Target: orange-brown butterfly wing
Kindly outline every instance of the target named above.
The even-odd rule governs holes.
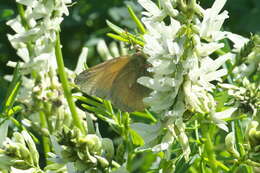
[[[146,70],[145,59],[142,55],[138,55],[134,54],[131,58],[128,64],[126,64],[124,68],[120,71],[117,77],[114,81],[112,87],[111,99],[114,104],[120,109],[127,112],[140,111],[144,110],[147,106],[143,103],[143,98],[148,96],[151,91],[151,90],[138,83],[137,84],[137,79],[142,76],[146,76],[149,75]]]
[[[117,75],[120,70],[128,63],[129,59],[126,55],[123,57],[117,58],[110,60],[104,62],[86,70],[82,72],[76,77],[75,82],[80,88],[82,91],[90,95],[92,95],[103,98],[104,99],[111,99],[111,89],[113,82]]]
[[[126,56],[107,61],[91,68],[80,73],[75,80],[75,83],[80,86],[80,89],[84,92],[90,95],[94,95],[102,98],[110,100],[116,107],[124,111],[131,112],[144,110],[146,106],[143,102],[143,98],[148,96],[150,92],[149,89],[137,83],[137,79],[141,76],[148,75],[146,71],[145,64],[145,58],[140,54],[134,54],[132,57]]]

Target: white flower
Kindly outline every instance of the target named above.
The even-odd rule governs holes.
[[[102,59],[106,60],[104,59],[113,59],[113,57],[110,53],[108,48],[104,40],[102,39],[103,40],[99,40],[97,46],[97,50],[99,53],[99,54],[102,58]]]
[[[219,43],[213,42],[211,43],[202,43],[197,45],[196,48],[198,56],[204,57],[207,56],[211,54],[215,51],[225,46],[224,45],[223,43]]]
[[[159,20],[163,19],[166,15],[166,13],[165,12],[160,10],[157,6],[156,4],[149,0],[138,0],[138,3],[142,5],[146,10],[146,12],[143,12],[143,16],[144,15],[155,21],[155,20]]]
[[[227,90],[228,95],[229,95],[233,98],[231,102],[228,104],[235,104],[235,105],[240,107],[240,109],[247,107],[247,109],[244,110],[246,112],[250,112],[251,116],[253,117],[257,116],[258,111],[259,113],[260,101],[260,91],[259,93],[260,88],[259,84],[255,83],[250,83],[248,79],[247,78],[243,78],[241,82],[241,86],[239,87],[229,84],[219,84],[219,86]],[[252,108],[250,109],[252,110],[248,109],[248,108]]]
[[[235,147],[236,140],[234,132],[232,132],[228,134],[225,139],[225,142],[227,150],[231,153],[236,157],[239,158],[240,156],[240,154]]]
[[[240,35],[225,31],[226,32],[222,32],[225,34],[226,38],[227,38],[234,43],[233,48],[233,52],[239,52],[242,47],[249,41],[249,39],[244,37]]]
[[[223,7],[226,2],[226,0],[216,0],[211,8],[204,10],[203,15],[203,19],[201,23],[199,24],[200,32],[200,36],[210,41],[210,40],[214,41],[218,41],[220,39],[224,39],[220,37],[216,37],[220,31],[222,25],[225,19],[228,18],[228,13],[229,12],[225,11],[220,14],[218,14]]]
[[[212,8],[202,11],[203,15],[203,19],[200,23],[197,19],[196,25],[200,32],[200,36],[193,32],[192,36],[191,45],[194,44],[195,49],[188,50],[185,44],[186,35],[176,35],[183,28],[180,23],[180,22],[174,19],[170,15],[171,23],[168,25],[161,19],[154,20],[155,17],[162,16],[164,9],[160,10],[154,3],[148,0],[140,0],[139,3],[150,13],[145,15],[142,20],[146,27],[148,32],[144,36],[145,41],[144,52],[149,56],[148,60],[152,66],[147,70],[154,73],[153,77],[141,77],[138,82],[154,90],[149,97],[143,100],[150,105],[153,111],[161,112],[168,109],[173,103],[181,85],[184,82],[185,97],[188,105],[193,110],[203,113],[212,111],[215,107],[215,103],[213,97],[210,93],[214,87],[210,82],[214,80],[218,80],[228,72],[224,69],[218,69],[223,65],[226,60],[230,59],[235,56],[230,53],[219,57],[215,60],[211,60],[210,56],[213,52],[223,47],[224,43],[218,43],[216,39],[212,39],[212,35],[216,34],[220,29],[224,21],[224,19],[228,17],[226,11],[218,15],[221,9],[225,5],[225,0],[216,1],[212,7]],[[179,61],[184,54],[187,56],[185,61]],[[201,41],[202,38],[212,42],[205,43]],[[167,2],[163,3],[170,9],[169,4],[168,0]],[[222,38],[231,34],[224,33]],[[187,74],[185,79],[182,77]]]
[[[179,13],[179,11],[175,9],[174,8],[175,4],[176,6],[177,4],[176,0],[175,1],[174,3],[174,0],[160,0],[160,3],[162,7],[166,14],[172,17],[174,17],[178,15]]]
[[[177,119],[176,123],[175,123],[177,127],[180,134],[178,136],[179,141],[182,147],[184,158],[185,156],[185,160],[189,160],[189,156],[191,152],[191,150],[189,146],[189,142],[188,137],[185,132],[185,124],[180,117],[179,119]]]
[[[210,114],[212,118],[212,119],[216,124],[218,127],[226,131],[227,132],[229,131],[227,126],[225,125],[227,124],[224,120],[224,119],[229,118],[231,117],[233,113],[238,109],[236,108],[232,108],[234,107],[227,109],[221,112],[215,112],[214,114],[214,112]]]
[[[25,32],[25,30],[21,23],[20,18],[16,17],[18,18],[12,19],[8,21],[7,22],[6,24],[10,26],[16,33],[21,33]]]
[[[208,113],[213,110],[214,110],[215,106],[216,105],[213,97],[201,86],[197,84],[194,84],[192,85],[191,81],[186,81],[184,84],[185,99],[187,108],[188,108],[192,111],[203,113]]]
[[[34,173],[40,171],[35,168],[31,168],[26,170],[21,169],[17,169],[13,167],[11,167],[10,173]]]
[[[38,1],[36,0],[16,0],[16,2],[24,5],[32,8],[36,6],[38,3]]]
[[[87,59],[88,49],[87,47],[83,47],[83,48],[79,57],[77,63],[76,67],[74,71],[77,75],[78,74],[84,70],[84,63],[86,63]]]
[[[33,119],[33,115],[39,111],[33,107],[40,106],[35,103],[40,100],[49,103],[58,103],[52,105],[52,114],[55,114],[55,117],[48,116],[54,128],[58,126],[54,123],[59,123],[66,118],[66,124],[72,123],[71,117],[67,116],[69,109],[68,104],[62,92],[61,85],[57,76],[57,68],[55,50],[56,36],[56,32],[60,30],[60,25],[63,20],[63,15],[68,15],[68,9],[66,4],[71,3],[71,0],[48,0],[44,1],[32,0],[17,0],[17,2],[25,5],[24,19],[27,26],[22,25],[20,16],[7,22],[7,24],[15,31],[15,35],[8,34],[8,38],[22,60],[20,63],[20,70],[22,75],[22,85],[19,91],[18,100],[27,105],[27,110],[31,116],[30,119]],[[84,49],[80,59],[80,61],[84,61],[86,58],[87,51]],[[75,73],[70,70],[66,69],[66,72],[70,74],[69,77],[71,78],[75,77]],[[17,62],[13,62],[9,61],[7,65],[14,67],[16,66]],[[32,74],[37,78],[28,78],[28,74]],[[77,70],[82,69],[83,62],[81,66],[77,65]],[[83,112],[79,114],[83,117]],[[9,76],[5,76],[6,79]]]
[[[211,119],[222,129],[227,130],[225,123],[219,116],[220,113],[215,113],[216,102],[211,92],[216,87],[210,82],[215,81],[221,81],[221,77],[227,74],[227,70],[221,68],[226,61],[235,57],[231,52],[213,59],[211,57],[212,53],[224,47],[224,44],[218,41],[225,38],[232,38],[232,40],[239,40],[243,42],[244,40],[228,32],[220,31],[223,23],[228,16],[227,11],[220,12],[227,0],[217,0],[211,8],[204,10],[197,4],[192,3],[191,6],[197,13],[202,14],[202,19],[194,15],[192,26],[186,24],[182,21],[177,21],[175,18],[179,13],[176,7],[179,3],[169,0],[161,1],[161,8],[158,8],[151,0],[139,0],[138,2],[143,6],[146,11],[142,20],[148,32],[144,36],[145,43],[143,51],[148,55],[148,62],[153,66],[148,68],[148,71],[153,73],[153,77],[142,77],[138,79],[139,83],[153,90],[149,96],[143,100],[149,105],[151,110],[158,113],[163,116],[176,118],[172,123],[176,125],[181,124],[182,120],[183,112],[177,111],[176,106],[181,94],[185,100],[183,100],[184,110],[187,109],[192,112],[198,112],[202,114],[212,114]],[[178,127],[181,132],[179,136],[183,149],[186,160],[190,152],[188,145],[188,139],[185,133],[185,126]],[[166,24],[164,18],[169,16],[170,23]],[[160,146],[158,148],[165,148],[166,145]],[[168,146],[171,144],[166,142]]]
[[[66,1],[60,0],[53,1],[49,0],[42,2],[34,0],[30,1],[26,0],[17,0],[17,2],[22,4],[26,6],[25,15],[25,19],[28,25],[29,29],[25,29],[21,23],[21,19],[18,15],[18,17],[7,22],[7,24],[17,33],[13,35],[8,34],[8,38],[15,49],[17,49],[17,53],[27,65],[25,63],[24,66],[30,71],[29,68],[33,68],[39,71],[44,70],[35,65],[40,63],[44,66],[47,71],[50,66],[56,69],[54,46],[56,38],[55,32],[59,30],[59,25],[63,19],[62,14],[68,15],[68,10],[65,3],[71,3],[71,1],[69,0]],[[35,44],[32,48],[32,50],[28,50],[27,47],[30,42]],[[54,10],[56,15],[52,15]]]

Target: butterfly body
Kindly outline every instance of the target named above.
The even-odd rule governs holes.
[[[146,106],[143,102],[143,98],[148,96],[151,91],[147,88],[137,82],[137,79],[142,76],[149,76],[149,74],[146,70],[146,59],[144,55],[140,53],[137,53],[130,56],[129,55],[116,58],[104,62],[86,70],[81,73],[76,77],[75,82],[80,88],[84,92],[87,94],[96,96],[105,99],[109,100],[118,108],[123,111],[131,112],[144,110]]]

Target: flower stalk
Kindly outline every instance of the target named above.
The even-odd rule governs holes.
[[[64,91],[64,95],[68,103],[69,108],[71,112],[72,118],[73,116],[73,121],[75,125],[76,126],[80,129],[82,133],[86,134],[86,131],[82,124],[80,119],[77,113],[76,106],[73,100],[71,92],[69,86],[69,84],[65,70],[64,65],[61,49],[59,32],[56,32],[57,36],[57,38],[55,48],[56,59],[58,68],[58,73],[61,81],[62,87]]]
[[[213,146],[211,133],[212,129],[212,125],[205,123],[203,123],[201,128],[202,130],[202,134],[203,138],[207,139],[205,141],[205,150],[204,152],[207,156],[209,160],[208,161],[209,164],[212,169],[213,172],[218,172],[216,161],[216,158],[214,150],[214,146]]]
[[[43,143],[43,147],[45,155],[45,158],[48,158],[48,153],[51,152],[50,143],[50,141],[48,137],[44,135],[42,137]],[[44,129],[48,129],[47,120],[45,116],[45,113],[43,111],[39,111],[40,120],[41,124],[41,127]],[[48,165],[48,160],[47,163]]]

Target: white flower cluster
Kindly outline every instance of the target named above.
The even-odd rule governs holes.
[[[26,132],[25,130],[20,133],[16,132],[14,132],[12,139],[8,138],[6,138],[5,143],[4,141],[3,146],[4,150],[1,150],[0,155],[1,162],[0,169],[10,172],[14,173],[15,172],[23,172],[21,173],[30,172],[41,172],[39,165],[39,154],[36,148],[36,146],[33,140],[27,131]]]
[[[218,69],[223,65],[225,61],[234,57],[234,54],[228,53],[213,59],[210,57],[213,52],[225,46],[218,41],[227,37],[232,41],[236,40],[245,43],[247,40],[237,35],[224,31],[219,31],[224,21],[228,16],[226,11],[219,13],[227,0],[220,0],[216,1],[211,8],[204,10],[197,4],[193,5],[195,10],[199,11],[199,14],[194,15],[192,19],[188,24],[174,18],[180,13],[173,7],[177,6],[177,1],[165,0],[167,1],[160,1],[162,8],[157,7],[151,0],[140,0],[138,1],[146,10],[142,19],[147,29],[147,34],[144,35],[145,42],[144,51],[149,57],[148,60],[152,65],[148,70],[154,74],[153,77],[143,77],[139,78],[138,82],[152,89],[151,96],[143,100],[150,105],[152,110],[159,113],[164,113],[168,115],[172,114],[172,107],[176,101],[177,96],[180,92],[184,92],[185,101],[185,108],[195,112],[204,113],[214,112],[216,103],[210,92],[216,87],[210,81],[218,80],[227,73],[226,69]],[[166,24],[165,19],[168,15],[171,24]],[[199,17],[201,13],[203,18]],[[244,45],[240,44],[238,48]]]
[[[35,99],[47,103],[52,104],[52,107],[57,107],[50,114],[55,114],[57,119],[63,119],[66,114],[70,112],[67,102],[62,92],[61,85],[57,76],[57,66],[55,52],[55,46],[57,37],[56,32],[60,30],[60,25],[63,20],[63,15],[68,15],[69,13],[66,4],[71,3],[71,0],[17,0],[17,2],[25,6],[25,11],[19,12],[24,14],[21,14],[14,19],[8,21],[7,23],[16,33],[13,35],[8,34],[8,38],[13,46],[17,51],[18,56],[23,60],[19,62],[20,66],[20,70],[23,75],[22,78],[22,86],[19,92],[17,99],[34,110],[36,104]],[[18,63],[9,61],[7,65],[13,67]],[[70,77],[74,75],[75,76],[74,72],[66,69]],[[86,58],[87,50],[83,50],[84,58]],[[77,72],[82,67],[78,65],[77,68]],[[8,80],[12,76],[6,76]],[[38,117],[37,115],[32,117]],[[65,122],[71,122],[70,120]]]
[[[17,33],[13,35],[7,35],[12,45],[17,51],[18,57],[19,55],[24,62],[20,64],[25,74],[31,72],[31,70],[36,71],[43,74],[48,71],[50,67],[56,69],[56,64],[54,46],[56,39],[56,31],[58,31],[61,23],[63,19],[63,14],[68,15],[69,13],[66,4],[71,2],[71,0],[49,0],[45,1],[41,0],[17,0],[17,2],[27,7],[24,13],[24,20],[19,15],[14,19],[8,21],[7,24]],[[14,66],[16,63],[10,63],[8,64]],[[29,47],[31,43],[33,46]]]
[[[251,114],[254,119],[260,111],[260,85],[256,83],[250,83],[250,82],[247,78],[243,78],[242,81],[242,86],[238,86],[240,87],[231,84],[227,84],[223,83],[224,84],[219,84],[222,88],[227,90],[227,94],[233,98],[235,100],[230,101],[230,103],[235,104],[237,108],[238,107],[245,107],[249,106],[251,108],[252,114]],[[249,110],[251,110],[247,108],[247,112]]]
[[[235,43],[234,49],[240,49],[247,40],[242,37],[232,33],[220,30],[224,20],[229,17],[227,11],[220,12],[226,1],[227,0],[217,0],[211,8],[205,10],[196,3],[190,3],[189,9],[194,11],[193,16],[189,19],[182,17],[184,12],[178,11],[176,7],[184,1],[172,0],[160,0],[160,8],[150,0],[137,0],[146,11],[143,14],[142,20],[148,32],[144,35],[145,44],[143,52],[149,56],[148,60],[152,66],[148,70],[153,73],[153,77],[142,77],[138,79],[139,83],[153,90],[149,97],[143,99],[151,108],[151,110],[165,116],[172,117],[180,133],[180,136],[186,158],[189,154],[189,149],[187,149],[187,137],[185,134],[185,125],[182,120],[183,113],[187,110],[204,114],[210,114],[214,122],[222,129],[228,130],[224,121],[220,118],[230,116],[234,111],[233,109],[225,112],[225,115],[221,116],[221,113],[215,114],[216,103],[211,93],[215,87],[210,81],[218,80],[227,73],[226,69],[219,68],[224,64],[226,60],[233,58],[234,54],[230,53],[220,56],[214,59],[210,56],[225,45],[219,42],[221,39],[228,38]]]

